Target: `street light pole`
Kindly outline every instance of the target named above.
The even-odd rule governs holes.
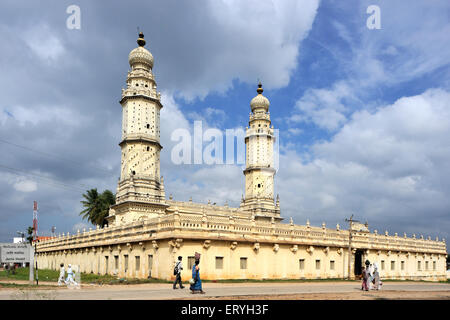
[[[18,233],[21,237],[22,241],[23,244],[24,240],[24,237],[25,233],[20,231],[17,231],[17,235]]]
[[[38,263],[36,258],[37,252],[37,238],[35,241],[35,253],[34,251],[35,256],[36,270],[36,285],[38,285]]]

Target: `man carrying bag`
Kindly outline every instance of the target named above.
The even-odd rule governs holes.
[[[175,281],[173,284],[173,289],[177,289],[176,286],[178,282],[181,290],[182,289],[185,287],[182,285],[181,276],[181,270],[183,269],[182,264],[182,258],[183,257],[179,256],[174,269],[174,274],[176,277]]]

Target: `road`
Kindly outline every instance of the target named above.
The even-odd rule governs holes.
[[[53,288],[42,290],[30,290],[6,288],[0,289],[0,300],[21,299],[91,300],[119,300],[150,299],[155,300],[205,298],[216,299],[222,297],[227,299],[248,297],[254,299],[264,299],[274,295],[282,299],[284,294],[288,299],[292,299],[292,295],[313,295],[320,299],[320,294],[328,294],[333,299],[348,296],[348,299],[356,299],[365,293],[360,290],[360,282],[315,282],[313,283],[205,283],[202,288],[206,291],[206,295],[192,295],[188,289],[188,285],[183,289],[173,290],[170,284],[111,285],[107,286],[93,286],[85,285],[78,289],[68,289],[67,287]],[[397,296],[403,292],[410,294],[417,293],[416,297],[426,296],[432,293],[439,293],[440,299],[450,299],[450,284],[442,283],[407,282],[385,282],[380,292],[371,291],[381,296],[388,293],[396,292]]]

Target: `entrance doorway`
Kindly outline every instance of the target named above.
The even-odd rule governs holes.
[[[354,272],[355,276],[360,276],[362,273],[362,264],[363,250],[361,250],[357,249],[355,253],[354,268]]]

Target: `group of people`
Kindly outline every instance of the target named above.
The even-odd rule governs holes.
[[[382,283],[378,269],[378,267],[376,263],[371,264],[369,260],[366,260],[365,264],[366,265],[362,267],[362,286],[361,290],[366,290],[364,291],[373,290],[380,290],[381,288]]]
[[[202,289],[202,283],[200,277],[200,270],[199,266],[200,262],[200,254],[196,252],[194,258],[195,262],[192,268],[192,277],[189,282],[190,282],[190,289],[192,294],[200,293],[201,294],[206,294]],[[184,287],[181,280],[181,270],[183,270],[182,263],[182,258],[183,257],[179,256],[174,268],[174,275],[176,276],[175,280],[173,284],[173,289],[177,289],[177,284],[179,284],[180,289],[183,289]]]
[[[74,278],[75,273],[72,268],[71,264],[68,264],[67,274],[67,278],[65,278],[65,270],[64,265],[62,262],[60,265],[60,273],[58,281],[58,285],[60,286],[63,282],[67,285],[69,284],[78,285]]]

